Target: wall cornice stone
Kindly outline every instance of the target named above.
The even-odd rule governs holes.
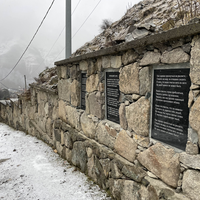
[[[43,91],[50,94],[57,95],[58,94],[58,90],[56,89],[50,90],[52,89],[45,88],[45,87],[33,84],[29,84],[31,88],[37,89],[38,90]]]
[[[79,56],[59,61],[55,62],[55,65],[59,66],[61,65],[65,65],[78,62],[82,60],[90,59],[95,57],[97,58],[98,57],[120,53],[120,52],[132,49],[132,48],[141,47],[154,44],[157,43],[165,42],[167,41],[185,37],[195,35],[199,33],[200,33],[200,23],[193,23],[195,24],[191,24],[172,29],[168,31],[156,34],[141,38],[142,39],[133,40],[133,41],[121,44],[111,47],[97,51]]]

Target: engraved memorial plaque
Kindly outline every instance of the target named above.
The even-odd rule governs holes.
[[[186,145],[187,141],[188,129],[188,117],[189,113],[188,104],[188,96],[191,83],[189,75],[189,69],[183,68],[181,69],[158,69],[154,70],[153,100],[152,111],[152,125],[151,136],[152,138],[160,141],[180,149],[185,150]]]
[[[86,79],[87,81],[86,73],[81,73],[81,109],[85,110],[85,101],[86,87]]]
[[[120,94],[119,87],[119,72],[106,72],[106,105],[107,115],[107,119],[114,122],[119,123],[119,98]]]

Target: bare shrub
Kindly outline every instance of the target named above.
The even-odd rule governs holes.
[[[107,29],[111,26],[112,23],[113,22],[107,19],[104,19],[102,22],[101,26],[100,24],[100,29],[103,31]]]

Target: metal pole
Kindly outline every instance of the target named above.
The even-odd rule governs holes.
[[[71,0],[66,0],[66,46],[65,57],[66,59],[70,57],[71,55]]]
[[[25,91],[27,91],[27,87],[26,80],[26,75],[24,75],[25,85]]]

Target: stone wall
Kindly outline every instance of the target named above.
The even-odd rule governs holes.
[[[42,88],[35,87],[31,87],[31,98],[32,99],[28,100],[22,96],[16,101],[1,101],[0,107],[1,115],[1,121],[2,121],[17,129],[17,130],[21,130],[31,135],[39,137],[53,147],[53,122],[57,119],[58,111],[58,98],[57,94],[49,90],[46,90]]]
[[[17,102],[10,102],[6,104],[0,103],[1,120],[18,129],[24,130],[30,134],[40,138],[56,149],[61,156],[77,167],[84,173],[91,177],[93,181],[109,192],[116,199],[134,199],[149,200],[160,199],[181,200],[198,199],[200,194],[200,158],[199,153],[200,117],[200,83],[199,79],[200,75],[200,35],[190,35],[186,37],[180,37],[160,42],[152,42],[148,45],[140,45],[140,39],[137,48],[129,45],[123,51],[117,50],[111,54],[95,54],[87,59],[75,58],[57,63],[58,73],[58,93],[31,84],[31,100],[21,99]],[[192,84],[190,88],[188,105],[190,109],[189,120],[188,142],[184,152],[154,140],[150,139],[150,122],[152,71],[155,64],[163,67],[190,62],[190,75]],[[107,120],[105,113],[105,70],[119,70],[120,103],[119,114],[120,120],[119,124]],[[86,110],[80,109],[81,105],[81,72],[87,72],[86,93]]]

